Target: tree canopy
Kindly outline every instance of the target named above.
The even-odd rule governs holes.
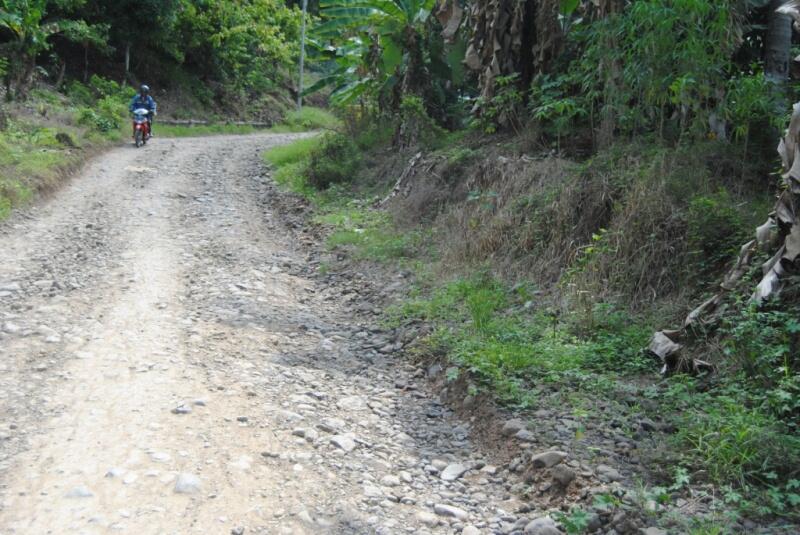
[[[74,73],[87,68],[90,56],[103,62],[93,70],[127,79],[129,63],[136,67],[134,74],[144,76],[161,73],[161,67],[182,69],[223,89],[229,99],[233,96],[243,97],[287,85],[289,71],[299,50],[298,40],[300,11],[279,0],[210,1],[206,0],[148,0],[105,2],[94,0],[1,0],[0,5],[0,51],[9,64],[5,77],[7,88],[23,93],[38,66],[47,74],[60,61]]]

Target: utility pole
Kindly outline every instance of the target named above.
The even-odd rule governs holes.
[[[302,5],[301,43],[299,67],[299,79],[297,101],[297,110],[301,112],[302,106],[302,101],[303,97],[302,95],[304,88],[304,69],[305,51],[306,29],[306,20],[308,0],[303,0]]]

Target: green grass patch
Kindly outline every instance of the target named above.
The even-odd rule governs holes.
[[[40,150],[31,151],[20,160],[17,165],[17,171],[23,175],[33,175],[45,178],[52,178],[58,167],[64,165],[67,161],[67,157],[63,152],[52,150]]]
[[[774,515],[799,519],[800,514],[800,438],[790,424],[780,418],[765,404],[759,391],[748,381],[746,375],[722,378],[712,387],[693,377],[679,376],[671,380],[665,389],[650,387],[644,393],[658,400],[660,412],[673,420],[677,431],[672,440],[673,457],[665,461],[683,466],[694,480],[713,483],[720,488],[722,500],[747,514],[759,516]]]
[[[324,129],[333,130],[341,127],[342,123],[338,118],[329,111],[325,109],[309,106],[304,106],[299,112],[295,110],[287,113],[281,126],[298,131],[317,130]]]
[[[330,249],[349,248],[356,258],[383,261],[407,259],[415,256],[424,239],[423,233],[416,231],[401,232],[395,229],[390,216],[386,213],[361,206],[357,203],[350,203],[342,208],[328,207],[328,212],[324,215],[317,217],[317,221],[331,226],[335,229],[328,239],[327,244]]]
[[[648,328],[609,306],[603,322],[597,321],[589,334],[583,334],[575,327],[586,322],[572,316],[560,318],[553,311],[532,306],[525,286],[509,288],[493,277],[480,274],[474,277],[456,280],[434,289],[426,296],[412,298],[391,311],[392,322],[402,323],[411,319],[422,319],[436,326],[430,342],[437,349],[446,353],[452,361],[475,374],[501,399],[515,407],[535,404],[539,387],[556,384],[585,387],[587,392],[605,393],[618,377],[638,374],[649,365],[639,350],[645,345],[650,333]],[[607,370],[614,370],[614,376],[606,376]]]
[[[357,149],[351,141],[347,146],[347,150],[341,149],[344,135],[332,134],[327,136],[302,139],[290,144],[274,147],[264,153],[264,160],[274,168],[274,179],[281,186],[310,200],[317,208],[316,222],[334,228],[326,243],[330,249],[347,248],[356,258],[380,261],[408,259],[414,256],[426,237],[422,231],[398,231],[387,213],[370,208],[371,201],[354,200],[354,196],[363,196],[364,192],[355,193],[347,184],[358,167]],[[313,181],[318,187],[312,187],[312,177],[331,169],[348,170],[340,176]],[[323,182],[326,187],[317,189]]]
[[[28,187],[16,180],[5,178],[0,180],[0,220],[5,219],[14,207],[26,204],[33,198],[33,191]]]
[[[313,148],[319,143],[318,139],[312,137],[295,141],[289,144],[277,146],[270,149],[265,152],[264,157],[265,161],[279,169],[287,165],[293,164],[297,164],[308,159]]]

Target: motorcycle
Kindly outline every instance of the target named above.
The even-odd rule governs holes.
[[[150,123],[148,119],[149,114],[149,110],[142,108],[133,110],[133,136],[136,148],[140,147],[145,144],[150,137]]]

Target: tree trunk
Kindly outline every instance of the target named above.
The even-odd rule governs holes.
[[[607,76],[604,82],[604,105],[600,110],[601,120],[599,130],[596,134],[596,148],[601,149],[607,148],[613,143],[617,122],[617,111],[616,104],[619,93],[619,82],[622,76],[622,66],[617,59],[603,58],[601,68]],[[604,0],[599,4],[597,18],[603,18],[613,16],[621,11],[623,5],[617,0]],[[606,44],[609,49],[615,49],[617,45],[615,36],[611,36]]]
[[[23,65],[16,78],[14,85],[14,98],[19,98],[25,96],[30,85],[36,65],[36,60],[35,56],[31,56],[25,55],[22,61]]]
[[[403,94],[413,94],[418,96],[422,96],[422,88],[426,87],[426,77],[424,71],[424,61],[422,49],[419,36],[415,28],[408,26],[405,31],[405,42],[408,53],[408,62],[405,74],[402,81]]]
[[[83,81],[85,84],[88,80],[89,60],[88,56],[89,54],[89,46],[88,42],[84,42],[84,60]]]
[[[788,15],[776,12],[776,10],[786,3],[786,0],[772,0],[769,7],[768,24],[766,40],[765,75],[767,79],[779,85],[784,85],[789,76],[790,54],[792,35],[792,18]]]
[[[59,75],[58,76],[55,84],[55,88],[58,89],[62,86],[64,80],[66,69],[66,61],[62,61],[61,64],[59,71]]]
[[[123,83],[122,81],[123,88],[127,83],[129,74],[130,66],[130,56],[131,44],[129,40],[125,45],[124,73]]]

